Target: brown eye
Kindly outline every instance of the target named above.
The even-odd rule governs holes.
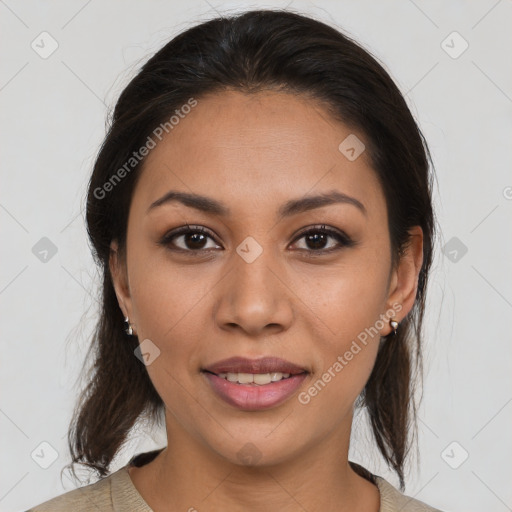
[[[160,243],[165,246],[172,246],[169,248],[187,252],[196,252],[220,247],[215,244],[208,246],[208,239],[214,241],[214,240],[210,233],[204,228],[200,226],[194,227],[188,226],[184,226],[165,235]]]
[[[304,232],[302,232],[296,240],[304,239],[305,247],[298,249],[312,252],[331,252],[340,248],[353,246],[355,244],[353,240],[344,233],[340,231],[327,228],[324,225],[313,228],[311,228]],[[332,241],[329,243],[329,239],[334,240],[334,246]]]
[[[165,235],[159,243],[171,250],[192,253],[200,253],[204,251],[209,251],[213,249],[223,249],[216,242],[210,231],[201,226],[189,226],[188,225],[179,228]],[[299,247],[297,250],[308,252],[314,254],[329,253],[340,249],[344,247],[351,247],[356,243],[344,233],[340,231],[328,228],[323,225],[307,229],[296,238],[294,244],[303,239],[305,247]]]

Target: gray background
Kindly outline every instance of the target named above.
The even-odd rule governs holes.
[[[351,34],[384,63],[405,95],[427,138],[434,157],[438,181],[434,194],[442,234],[434,263],[426,323],[426,375],[419,427],[419,461],[413,461],[408,474],[407,493],[447,511],[512,511],[511,429],[512,411],[511,284],[512,239],[509,225],[512,211],[511,138],[512,77],[510,64],[512,0],[448,1],[395,1],[237,2],[187,1],[185,7],[176,1],[69,1],[37,2],[0,0],[0,103],[2,111],[0,216],[2,235],[0,277],[1,338],[0,407],[0,510],[18,511],[74,488],[65,472],[61,484],[60,471],[68,461],[66,431],[80,383],[76,380],[96,316],[98,276],[87,243],[83,217],[84,194],[94,158],[104,135],[106,113],[139,65],[176,33],[216,15],[258,7],[286,7],[308,13]],[[397,484],[368,441],[368,430],[356,420],[351,457]],[[144,435],[138,428],[125,450],[117,458],[113,469],[123,466],[134,453],[166,444],[161,431]]]

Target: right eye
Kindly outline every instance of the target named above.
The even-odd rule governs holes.
[[[168,233],[161,239],[160,244],[173,251],[177,251],[195,253],[220,247],[214,244],[214,247],[206,247],[209,237],[213,242],[214,240],[213,236],[210,231],[202,226],[191,226],[187,225],[176,229]]]

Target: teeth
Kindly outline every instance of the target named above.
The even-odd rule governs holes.
[[[238,373],[238,379],[237,379],[240,384],[248,384],[253,382],[253,375],[248,373]]]
[[[259,374],[241,373],[219,373],[219,377],[226,379],[231,382],[237,382],[240,384],[250,384],[263,385],[268,384],[272,382],[276,382],[289,377],[290,373],[274,372],[272,373]]]
[[[272,382],[271,375],[267,373],[268,374],[256,374],[253,376],[254,382],[255,384],[262,385],[268,384]]]

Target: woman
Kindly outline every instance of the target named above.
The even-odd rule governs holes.
[[[123,91],[117,103],[109,132],[97,158],[88,191],[87,226],[95,257],[103,272],[103,304],[94,342],[96,358],[90,381],[82,396],[69,435],[72,459],[97,471],[102,480],[34,507],[32,511],[59,510],[201,511],[320,510],[384,512],[435,509],[407,497],[382,478],[347,458],[355,407],[365,407],[378,449],[405,488],[404,468],[415,423],[414,385],[421,366],[421,329],[434,235],[428,148],[404,100],[391,78],[369,53],[335,29],[310,18],[286,11],[257,10],[209,21],[181,33],[155,54]],[[109,475],[109,465],[140,417],[155,419],[164,411],[167,447],[135,456],[126,466]]]

